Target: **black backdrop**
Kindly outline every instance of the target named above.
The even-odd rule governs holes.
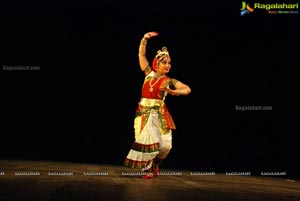
[[[143,73],[139,70],[137,53],[139,42],[145,32],[156,31],[160,33],[159,37],[151,39],[148,46],[149,61],[160,47],[166,44],[172,56],[172,71],[168,74],[190,85],[192,92],[189,96],[181,97],[168,96],[166,102],[178,128],[173,134],[173,148],[168,158],[164,163],[165,167],[193,169],[203,171],[286,171],[289,176],[299,176],[296,171],[299,166],[296,150],[297,145],[296,136],[298,130],[296,118],[299,108],[296,104],[296,84],[297,52],[293,49],[299,47],[299,33],[296,23],[298,15],[256,15],[240,16],[240,3],[230,5],[201,3],[201,6],[190,4],[163,3],[158,6],[150,4],[141,4],[133,5],[117,3],[57,5],[7,5],[1,13],[1,101],[1,136],[0,157],[8,159],[23,159],[56,160],[122,165],[133,141],[133,120],[143,80]],[[271,111],[238,111],[236,106],[273,106]],[[7,70],[4,66],[38,66],[40,70]]]

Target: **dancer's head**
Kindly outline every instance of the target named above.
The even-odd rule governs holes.
[[[171,67],[171,59],[168,51],[166,47],[162,47],[162,49],[157,51],[157,53],[153,60],[152,65],[153,70],[160,74],[164,74],[169,72]]]

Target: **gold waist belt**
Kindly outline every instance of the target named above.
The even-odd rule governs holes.
[[[140,103],[142,106],[148,107],[152,107],[154,106],[159,107],[163,105],[164,101],[159,99],[155,99],[141,98]]]

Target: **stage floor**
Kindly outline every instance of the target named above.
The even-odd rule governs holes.
[[[77,163],[72,162],[50,161],[0,160],[0,201],[7,201],[23,200],[30,201],[46,201],[50,200],[59,201],[75,201],[79,200],[88,201],[156,201],[214,201],[218,200],[223,201],[288,201],[300,201],[300,189],[299,180],[292,180],[280,177],[235,175],[230,176],[223,173],[203,172],[194,172],[186,170],[171,170],[161,169],[161,175],[152,179],[141,179],[141,172],[131,170],[120,165]]]

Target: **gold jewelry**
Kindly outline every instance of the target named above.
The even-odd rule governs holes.
[[[147,44],[147,40],[146,39],[142,39],[140,43],[142,45],[146,45]]]
[[[154,76],[150,79],[149,84],[150,88],[149,91],[152,92],[153,90],[154,85],[159,81],[162,76],[158,77],[154,84],[152,84],[153,78],[156,76]]]
[[[160,58],[165,55],[169,56],[169,51],[168,53],[167,47],[163,46],[165,47],[162,47],[162,50],[158,50],[156,56],[154,57],[159,58]]]

